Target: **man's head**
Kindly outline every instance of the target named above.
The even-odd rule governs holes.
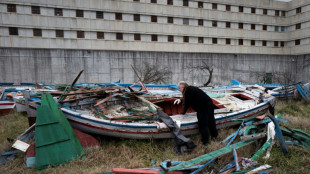
[[[178,84],[178,85],[179,90],[182,94],[184,90],[188,85],[185,81],[180,81]]]

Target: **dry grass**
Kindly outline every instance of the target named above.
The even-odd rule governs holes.
[[[207,146],[203,146],[200,142],[200,135],[194,135],[189,137],[196,143],[197,147],[191,154],[184,154],[179,156],[174,152],[171,140],[132,140],[104,137],[97,137],[101,143],[101,148],[88,150],[85,158],[67,163],[54,168],[49,168],[38,173],[97,173],[111,171],[113,167],[122,168],[152,168],[151,159],[155,161],[157,167],[164,160],[169,159],[173,161],[184,161],[192,159],[225,146],[225,144],[220,144],[222,140],[232,133],[236,131],[236,127],[230,129],[223,129],[219,131],[219,137],[217,141],[213,141]],[[259,160],[259,164],[269,164],[275,167],[280,167],[279,173],[310,173],[309,160],[310,162],[310,152],[304,149],[293,147],[289,147],[289,153],[284,155],[278,147],[274,146],[270,159],[266,160],[261,158]],[[310,133],[310,107],[306,104],[302,102],[294,102],[287,103],[278,101],[276,110],[282,113],[282,117],[291,121],[289,127],[301,129]],[[9,144],[5,138],[14,138],[25,130],[28,125],[25,116],[14,113],[8,116],[0,117],[0,152],[9,150]],[[17,158],[5,165],[0,165],[0,173],[36,173],[36,170],[27,168],[21,152]],[[227,163],[233,161],[233,155],[230,153],[219,158],[215,164],[206,169],[207,171],[218,170]],[[259,149],[254,144],[237,150],[239,157],[250,157]]]

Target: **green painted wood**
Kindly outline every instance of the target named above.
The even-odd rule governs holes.
[[[255,160],[261,156],[264,151],[269,147],[272,141],[271,137],[269,140],[265,142],[263,146],[252,156],[251,160]]]
[[[36,166],[37,170],[41,170],[49,166],[54,166],[85,156],[85,154],[80,143],[75,134],[71,126],[61,110],[60,110],[50,94],[42,94],[41,106],[38,107],[37,112],[36,129],[35,127],[36,157]]]
[[[168,171],[174,171],[179,169],[188,167],[190,166],[199,164],[206,161],[220,156],[228,153],[232,151],[234,145],[235,150],[242,147],[248,145],[254,141],[247,141],[245,142],[241,141],[239,142],[226,147],[224,147],[220,149],[201,156],[193,159],[189,161],[187,161],[175,166],[168,169]],[[165,171],[163,171],[159,173],[165,173]]]

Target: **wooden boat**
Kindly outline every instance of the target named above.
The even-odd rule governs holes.
[[[15,106],[15,103],[10,101],[0,101],[0,116],[6,115],[13,111]]]
[[[61,109],[73,127],[84,132],[116,137],[136,139],[148,139],[152,138],[156,139],[171,138],[171,134],[170,131],[165,124],[155,119],[135,119],[130,118],[130,115],[122,113],[122,112],[135,107],[141,105],[142,101],[122,99],[115,97],[104,103],[100,109],[102,110],[106,109],[108,113],[101,112],[103,113],[94,112],[96,101],[94,100],[84,100],[77,103],[69,104],[64,103]],[[240,124],[239,122],[234,122],[233,119],[250,119],[262,114],[266,113],[271,103],[273,103],[275,98],[271,96],[265,96],[265,100],[260,101],[256,94],[250,91],[242,90],[230,90],[226,93],[217,93],[214,89],[213,93],[208,93],[211,97],[216,108],[215,111],[215,117],[218,129],[235,125]],[[176,97],[167,96],[153,97],[150,95],[144,97],[159,106],[166,113],[180,126],[181,130],[184,135],[190,135],[198,133],[198,127],[196,114],[197,113],[190,109],[186,115],[181,115],[181,105],[174,105],[173,103]],[[28,101],[28,112],[29,116],[34,118],[36,113],[36,107],[39,105],[40,101]],[[148,112],[148,117],[157,117],[152,112]],[[176,91],[170,91],[176,96],[182,95]],[[149,111],[150,107],[144,111]]]

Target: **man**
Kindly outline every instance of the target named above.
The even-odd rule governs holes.
[[[201,140],[204,145],[207,145],[209,140],[209,134],[208,132],[209,130],[212,138],[216,138],[218,135],[214,115],[214,106],[211,98],[204,92],[200,89],[194,86],[189,86],[186,82],[182,81],[178,83],[179,92],[180,91],[183,95],[183,110],[182,114],[185,114],[189,107],[190,107],[196,111],[198,120],[199,131],[201,135]]]

